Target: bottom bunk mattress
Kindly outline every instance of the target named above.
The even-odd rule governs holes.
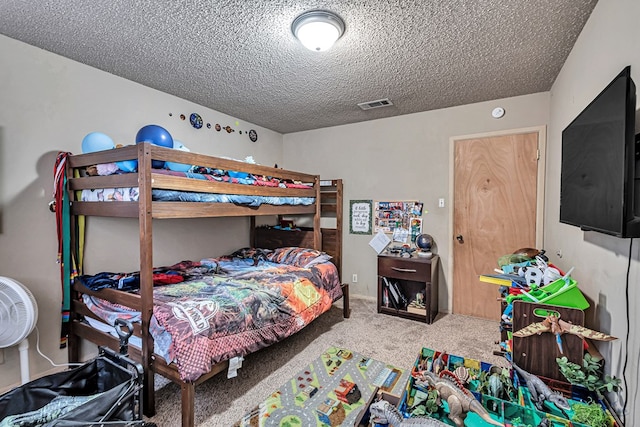
[[[150,332],[156,342],[155,353],[164,354],[167,362],[175,362],[182,380],[190,382],[210,371],[213,365],[236,356],[243,356],[279,341],[297,332],[331,307],[332,303],[343,295],[337,270],[327,254],[315,250],[298,248],[281,248],[273,251],[239,251],[232,256],[204,259],[197,263],[185,262],[180,264],[189,266],[182,276],[188,279],[181,282],[154,287],[154,306]],[[119,316],[135,322],[141,314],[119,305],[84,294],[84,301],[92,312],[111,325]],[[91,276],[83,276],[83,283],[91,285]],[[119,274],[119,279],[114,281],[114,288],[123,281]],[[176,268],[170,268],[171,273],[176,273]],[[99,285],[104,288],[104,279]]]

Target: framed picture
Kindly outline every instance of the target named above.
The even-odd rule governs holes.
[[[350,200],[350,211],[349,230],[350,234],[363,234],[368,235],[372,234],[372,200]]]

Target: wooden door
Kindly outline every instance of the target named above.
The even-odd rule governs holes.
[[[521,248],[536,248],[536,237],[538,162],[538,146],[539,132],[532,132],[454,140],[454,160],[453,255],[453,313],[496,320],[501,314],[498,285],[479,282],[478,275],[493,273],[499,257]]]

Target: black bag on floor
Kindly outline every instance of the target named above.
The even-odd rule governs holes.
[[[155,424],[142,422],[142,367],[124,354],[119,354],[107,348],[101,347],[97,358],[73,369],[45,376],[27,383],[0,396],[0,426],[44,426],[48,427],[95,426],[151,426]]]

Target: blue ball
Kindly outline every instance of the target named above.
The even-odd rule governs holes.
[[[191,165],[184,164],[171,162],[166,162],[166,166],[169,170],[183,172],[187,172],[191,169]]]
[[[155,125],[146,125],[139,130],[136,136],[136,143],[147,142],[160,146],[169,148],[173,148],[173,139],[169,132],[161,126]]]
[[[82,141],[82,153],[90,153],[100,151],[107,150],[115,148],[114,141],[107,135],[103,133],[99,132],[91,132],[84,137]]]
[[[153,125],[146,125],[139,130],[136,135],[136,144],[144,142],[148,142],[152,144],[169,148],[173,148],[173,138],[167,130],[160,126],[151,124]],[[152,168],[164,168],[165,162],[156,160],[152,161]]]
[[[138,163],[137,160],[125,160],[127,161],[122,161],[116,162],[117,167],[121,170],[127,172],[132,172],[136,171]]]
[[[170,170],[175,171],[186,172],[191,169],[191,165],[171,162],[166,162],[166,167]],[[174,139],[173,144],[173,149],[184,151],[191,151],[186,147],[179,141]]]

